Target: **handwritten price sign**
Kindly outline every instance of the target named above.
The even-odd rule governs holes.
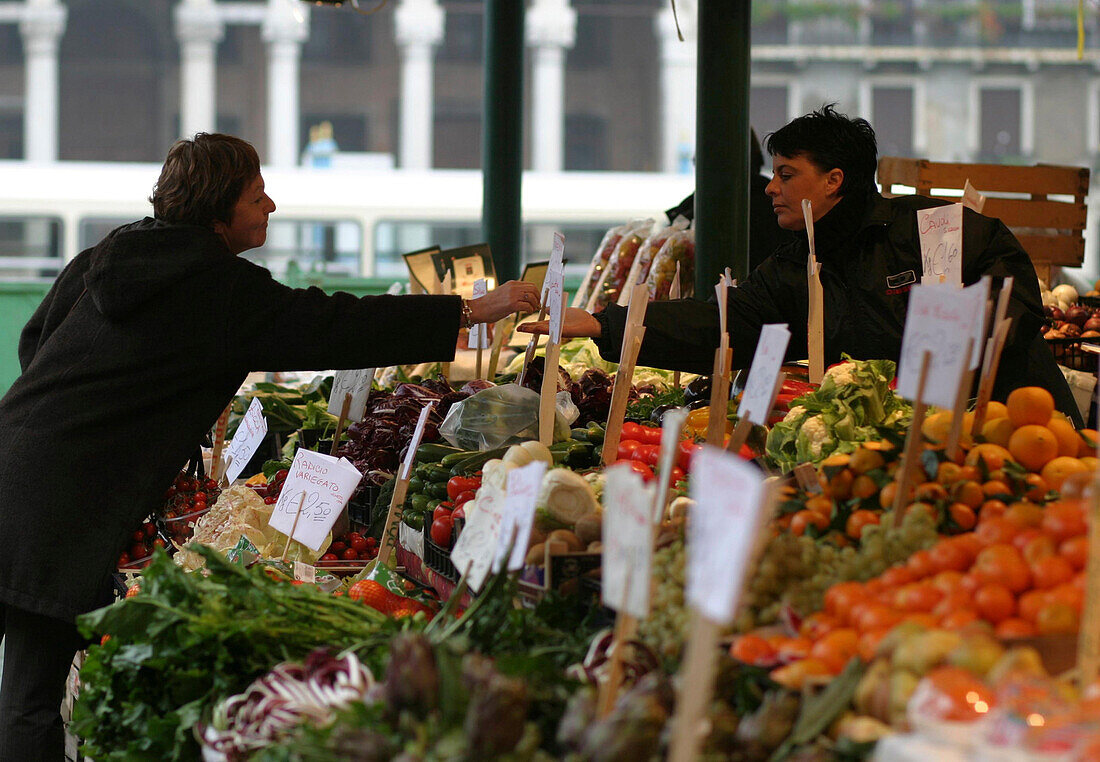
[[[961,203],[917,211],[918,227],[920,241],[923,271],[922,283],[949,283],[957,286],[962,285],[962,230],[963,206]]]
[[[653,529],[650,521],[653,501],[653,489],[646,487],[640,476],[626,465],[615,465],[608,468],[604,499],[605,504],[604,519],[605,525],[602,564],[602,596],[604,604],[620,612],[642,619],[648,616],[650,605],[650,583],[652,571],[652,557]]]
[[[262,405],[257,398],[253,398],[249,407],[241,421],[224,457],[229,464],[226,473],[226,478],[230,484],[239,477],[244,468],[250,461],[268,432],[267,422],[263,415]]]
[[[785,324],[768,324],[762,328],[749,375],[739,408],[739,415],[758,425],[766,424],[777,379],[790,338],[790,332]]]
[[[471,349],[490,349],[491,345],[488,338],[487,324],[483,323],[477,323],[470,328],[468,346]],[[483,278],[479,278],[474,283],[472,289],[472,295],[471,299],[475,300],[486,296],[487,292],[487,281]]]
[[[717,623],[728,623],[735,613],[760,524],[764,517],[763,504],[763,477],[759,471],[736,456],[714,447],[705,446],[694,457],[692,465],[691,496],[696,500],[688,527],[688,566],[686,598],[700,614]]]
[[[285,534],[294,533],[292,538],[317,551],[362,477],[361,473],[347,460],[300,448],[297,452],[269,522],[270,526]],[[300,514],[297,509],[304,491],[305,497]]]
[[[525,466],[509,471],[507,477],[507,490],[502,531],[499,533],[494,567],[498,570],[511,546],[507,567],[509,571],[518,570],[523,568],[536,508],[536,503],[547,464],[541,461],[535,461]]]
[[[477,493],[477,510],[468,514],[466,524],[452,550],[451,559],[457,571],[467,576],[469,587],[477,592],[481,589],[495,561],[499,539],[505,522],[506,491],[492,483],[484,483]]]
[[[350,393],[352,397],[347,416],[348,420],[355,421],[361,421],[365,414],[368,397],[375,373],[374,368],[351,370],[340,370],[335,373],[332,390],[327,411],[333,415],[339,416],[342,411],[342,407],[345,395]]]

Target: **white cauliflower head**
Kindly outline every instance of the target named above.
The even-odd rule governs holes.
[[[805,406],[793,406],[786,415],[783,420],[784,423],[790,422],[795,420],[806,412]]]
[[[825,374],[825,378],[832,378],[836,385],[843,385],[853,383],[859,383],[853,372],[856,367],[854,363],[850,362],[843,362],[828,369]]]
[[[820,456],[824,444],[830,439],[829,430],[823,417],[819,415],[807,419],[802,425],[799,434],[806,437],[811,452],[814,457]]]

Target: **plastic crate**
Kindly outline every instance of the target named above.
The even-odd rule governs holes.
[[[424,546],[424,562],[429,568],[451,582],[457,583],[459,576],[458,572],[451,560],[450,550],[437,545],[431,540],[429,535],[425,531]]]
[[[373,507],[377,501],[381,488],[374,485],[364,485],[348,504],[349,519],[356,525],[359,531],[369,531]]]
[[[1073,370],[1096,372],[1100,356],[1100,346],[1094,336],[1090,338],[1058,338],[1046,340],[1057,363]],[[1086,349],[1085,344],[1096,348],[1094,349]]]

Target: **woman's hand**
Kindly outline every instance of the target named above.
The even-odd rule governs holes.
[[[583,309],[570,307],[563,310],[562,323],[562,339],[579,337],[598,338],[602,335],[602,329],[598,320]],[[536,334],[549,334],[549,320],[524,323],[518,327],[518,331]]]
[[[472,323],[493,323],[514,312],[533,312],[539,309],[539,291],[534,285],[526,282],[513,280],[505,283],[478,299],[469,300]]]

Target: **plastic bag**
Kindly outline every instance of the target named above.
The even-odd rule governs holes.
[[[650,234],[641,245],[638,250],[626,279],[620,291],[618,302],[619,306],[627,306],[629,299],[629,290],[626,285],[646,282],[654,259],[661,248],[670,236],[689,227],[690,221],[682,215],[678,215],[672,225],[658,229]]]
[[[538,439],[540,394],[514,384],[507,384],[480,391],[466,399],[452,405],[439,429],[440,434],[454,446],[467,450],[487,450],[531,439]],[[556,400],[554,441],[568,439],[571,434],[570,426],[580,415],[568,392],[558,392]]]
[[[647,219],[631,227],[622,237],[614,249],[604,267],[602,275],[591,296],[587,306],[588,311],[600,311],[609,304],[616,303],[623,288],[626,283],[636,256],[640,248],[649,235],[654,225],[654,219]]]
[[[593,257],[588,270],[577,293],[571,306],[582,308],[586,306],[596,286],[600,280],[605,266],[614,250],[626,232],[630,231],[631,223],[610,228],[605,234]]]
[[[694,279],[694,229],[689,229],[674,233],[668,237],[655,257],[646,281],[650,300],[667,300],[672,283],[675,277],[677,262],[680,266],[682,296],[689,295]]]

